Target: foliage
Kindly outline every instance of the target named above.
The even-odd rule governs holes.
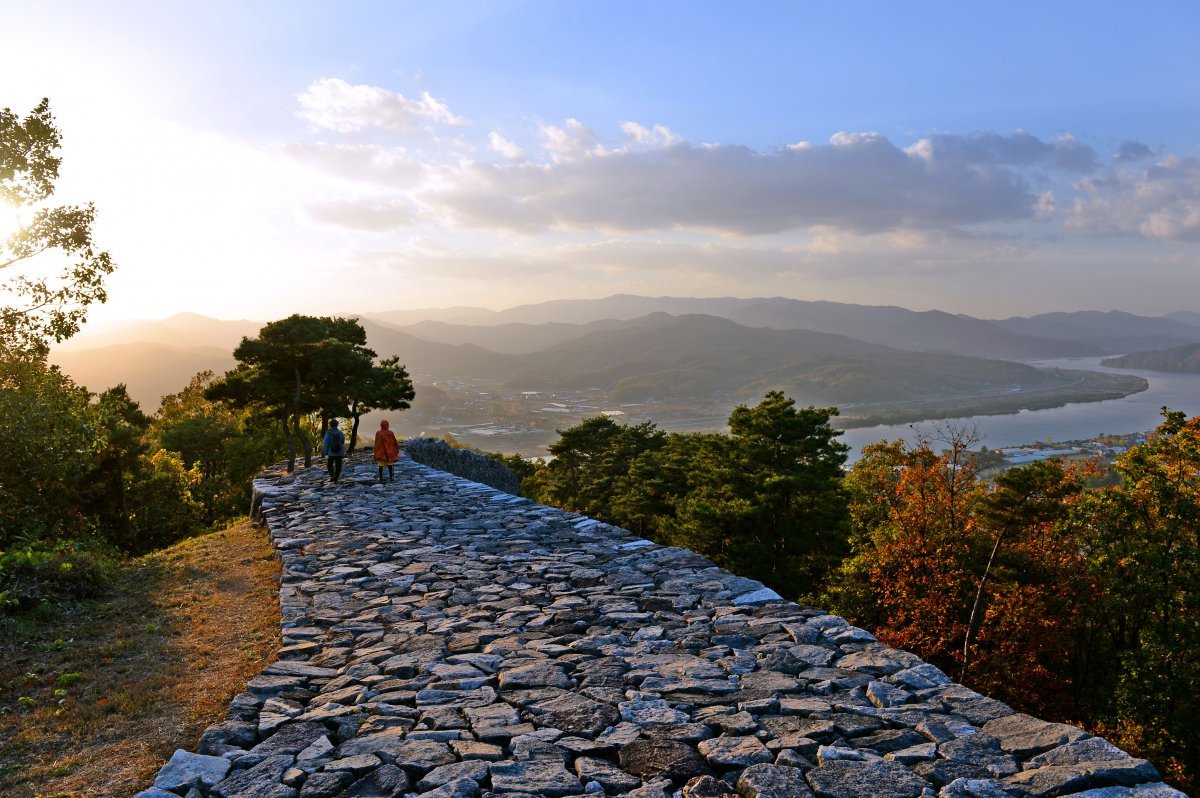
[[[406,372],[395,357],[375,364],[375,353],[366,346],[365,332],[356,319],[294,315],[265,325],[256,338],[244,338],[233,353],[239,365],[205,390],[204,397],[276,420],[288,444],[289,471],[294,471],[297,441],[304,447],[306,467],[311,465],[313,439],[302,426],[302,419],[309,414],[320,415],[322,435],[329,418],[355,415],[355,420],[369,408],[405,408],[414,393]]]
[[[22,544],[12,549],[0,552],[0,610],[28,609],[42,602],[64,598],[83,598],[102,594],[109,584],[116,566],[116,559],[105,548],[72,541],[59,541]]]
[[[846,447],[835,440],[837,432],[828,425],[834,409],[798,408],[780,392],[770,391],[758,406],[736,408],[730,418],[731,435],[661,433],[650,422],[634,426],[620,425],[606,417],[592,418],[564,431],[550,450],[554,457],[524,482],[523,491],[540,500],[609,521],[670,544],[688,547],[735,571],[759,579],[792,596],[808,592],[840,557],[844,544],[845,498],[840,484]]]
[[[0,357],[0,415],[6,422],[0,425],[0,450],[6,454],[0,461],[0,548],[10,547],[17,540],[76,536],[87,526],[72,499],[91,466],[93,456],[104,444],[102,433],[88,409],[88,393],[40,358]]]
[[[93,204],[51,207],[42,205],[53,193],[61,160],[56,155],[62,137],[54,122],[47,99],[43,99],[24,120],[8,108],[0,109],[0,202],[32,211],[32,216],[5,241],[0,241],[0,273],[25,267],[25,274],[15,274],[0,283],[0,343],[6,349],[45,353],[48,340],[61,341],[78,332],[90,304],[107,300],[102,280],[116,268],[110,254],[96,247],[91,234],[96,212]]]
[[[234,407],[207,399],[204,392],[217,381],[212,371],[203,371],[194,376],[187,387],[178,393],[166,396],[148,430],[148,437],[152,445],[178,454],[183,464],[195,477],[190,493],[199,506],[203,522],[207,525],[235,516],[249,504],[252,477],[282,454],[285,444],[280,433],[269,418],[255,414],[252,410]]]
[[[1186,790],[1200,771],[1200,556],[1195,519],[1200,516],[1200,420],[1164,410],[1164,422],[1146,444],[1132,447],[1114,465],[1120,481],[1100,485],[1090,469],[1073,469],[1051,460],[1004,472],[990,486],[977,480],[969,462],[956,461],[956,442],[938,454],[927,441],[883,443],[868,447],[848,476],[853,548],[825,597],[835,610],[874,630],[883,641],[915,651],[980,690],[1044,717],[1082,721],[1138,753],[1152,758]]]

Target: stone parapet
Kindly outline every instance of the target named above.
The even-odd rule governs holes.
[[[227,719],[207,729],[195,753],[179,751],[141,798],[400,796],[447,798],[558,796],[821,798],[1017,798],[1021,796],[1182,796],[1161,782],[1154,767],[1075,727],[1037,720],[952,682],[940,670],[821,610],[788,602],[757,582],[733,575],[689,551],[656,545],[631,533],[402,459],[393,483],[376,483],[373,465],[363,456],[347,460],[341,483],[330,486],[316,467],[293,476],[268,472],[254,482],[259,505],[283,564],[281,595],[283,643],[278,657],[233,700]]]
[[[428,438],[405,439],[404,451],[413,460],[426,466],[484,484],[513,495],[520,495],[520,477],[505,465],[486,455],[467,449],[452,447],[443,440]]]

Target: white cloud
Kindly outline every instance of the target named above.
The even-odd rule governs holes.
[[[497,131],[494,130],[489,133],[489,145],[492,150],[510,159],[519,160],[524,158],[524,152],[518,145],[506,138]]]
[[[657,124],[650,128],[633,121],[625,121],[619,126],[632,145],[647,147],[667,147],[683,142],[682,138],[663,125]]]
[[[411,201],[403,198],[379,200],[337,200],[310,204],[306,209],[308,215],[316,221],[349,229],[371,232],[380,232],[410,226],[415,223],[418,217],[418,209]]]
[[[282,151],[296,160],[317,168],[324,172],[346,179],[404,189],[413,189],[420,185],[430,173],[430,166],[401,147],[387,147],[375,144],[335,144],[316,142],[312,143],[295,143],[284,146]]]
[[[543,140],[543,146],[555,162],[575,160],[587,157],[604,156],[607,152],[596,134],[577,119],[568,118],[562,128],[552,125],[541,125],[539,131]]]
[[[1200,243],[1200,160],[1193,156],[1181,157],[1170,155],[1142,170],[1118,169],[1109,175],[1079,181],[1076,186],[1079,195],[1072,204],[1066,218],[1066,228],[1070,231],[1102,236],[1132,236],[1173,241]]]
[[[795,146],[766,153],[735,145],[695,145],[681,141],[663,127],[660,132],[627,123],[626,134],[634,141],[655,141],[654,148],[607,149],[593,132],[573,118],[562,127],[542,126],[549,162],[510,164],[464,163],[447,188],[423,195],[422,202],[441,207],[461,225],[532,233],[545,229],[618,231],[693,230],[739,236],[768,234],[826,226],[862,233],[902,229],[942,229],[965,225],[1034,220],[1047,210],[1045,191],[1034,191],[1028,167],[1076,171],[1087,168],[1095,153],[1069,137],[1047,143],[1027,134],[929,137],[905,151],[878,133],[837,133],[826,145]]]
[[[382,88],[363,84],[351,84],[338,78],[321,78],[310,84],[298,97],[301,116],[317,127],[343,133],[375,128],[392,131],[406,131],[425,125],[436,124],[463,125],[466,120],[452,113],[444,102],[424,91],[419,99],[410,99],[399,93]]]

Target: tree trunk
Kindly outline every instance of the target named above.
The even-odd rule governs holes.
[[[979,584],[967,626],[963,649],[963,665],[959,680],[960,684],[965,684],[969,674],[971,645],[981,619],[979,617],[985,586],[1004,534],[1003,527],[997,534],[995,542]]]
[[[354,453],[357,444],[358,432],[360,423],[361,413],[358,409],[358,403],[356,402],[351,405],[350,410],[352,418],[352,424],[349,445],[347,452],[348,455]]]
[[[298,412],[293,418],[294,433],[303,445],[305,456],[305,468],[311,467],[313,450],[312,442],[309,436],[303,432],[300,425],[301,420],[301,416]]]
[[[289,453],[289,457],[287,471],[289,474],[294,472],[295,468],[296,452],[296,448],[295,441],[290,431],[288,418],[285,415],[281,420],[281,424],[284,435],[288,445]]]

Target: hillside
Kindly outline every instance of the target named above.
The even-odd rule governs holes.
[[[1097,349],[1106,354],[1113,354],[1162,348],[1200,342],[1200,328],[1168,317],[1146,317],[1115,310],[1106,312],[1082,311],[1067,313],[1051,313],[1028,317],[1015,317],[994,322],[999,326],[1016,333],[1050,339],[1078,342]]]
[[[1196,373],[1200,373],[1200,343],[1158,350],[1138,352],[1102,360],[1102,365],[1118,368],[1137,368],[1158,371]]]
[[[1044,390],[1072,383],[1058,373],[1017,363],[929,353],[906,352],[841,336],[804,330],[781,330],[745,327],[713,316],[652,314],[620,330],[601,331],[515,360],[508,385],[523,389],[612,387],[614,400],[637,401],[724,396],[739,399],[757,396],[772,388],[781,388],[802,402],[845,405],[904,402],[1021,391]]]
[[[833,333],[895,348],[1017,360],[1029,360],[1101,354],[1099,350],[1076,342],[1035,337],[1004,329],[989,321],[937,311],[919,312],[893,306],[873,306],[780,298],[699,298],[617,295],[595,300],[559,300],[479,313],[464,312],[453,322],[441,313],[436,324],[427,323],[406,327],[415,334],[446,343],[474,343],[484,346],[494,330],[502,341],[526,332],[521,345],[528,350],[540,340],[548,346],[571,335],[562,325],[612,325],[614,320],[628,321],[653,313],[712,315],[746,326]],[[370,316],[388,322],[408,312],[398,311]],[[514,346],[506,351],[520,351]]]
[[[148,412],[156,411],[163,396],[181,391],[196,373],[208,369],[220,375],[235,365],[231,347],[227,349],[210,346],[179,346],[140,341],[71,351],[53,350],[49,359],[78,383],[97,393],[121,383],[126,385],[130,394]]]

